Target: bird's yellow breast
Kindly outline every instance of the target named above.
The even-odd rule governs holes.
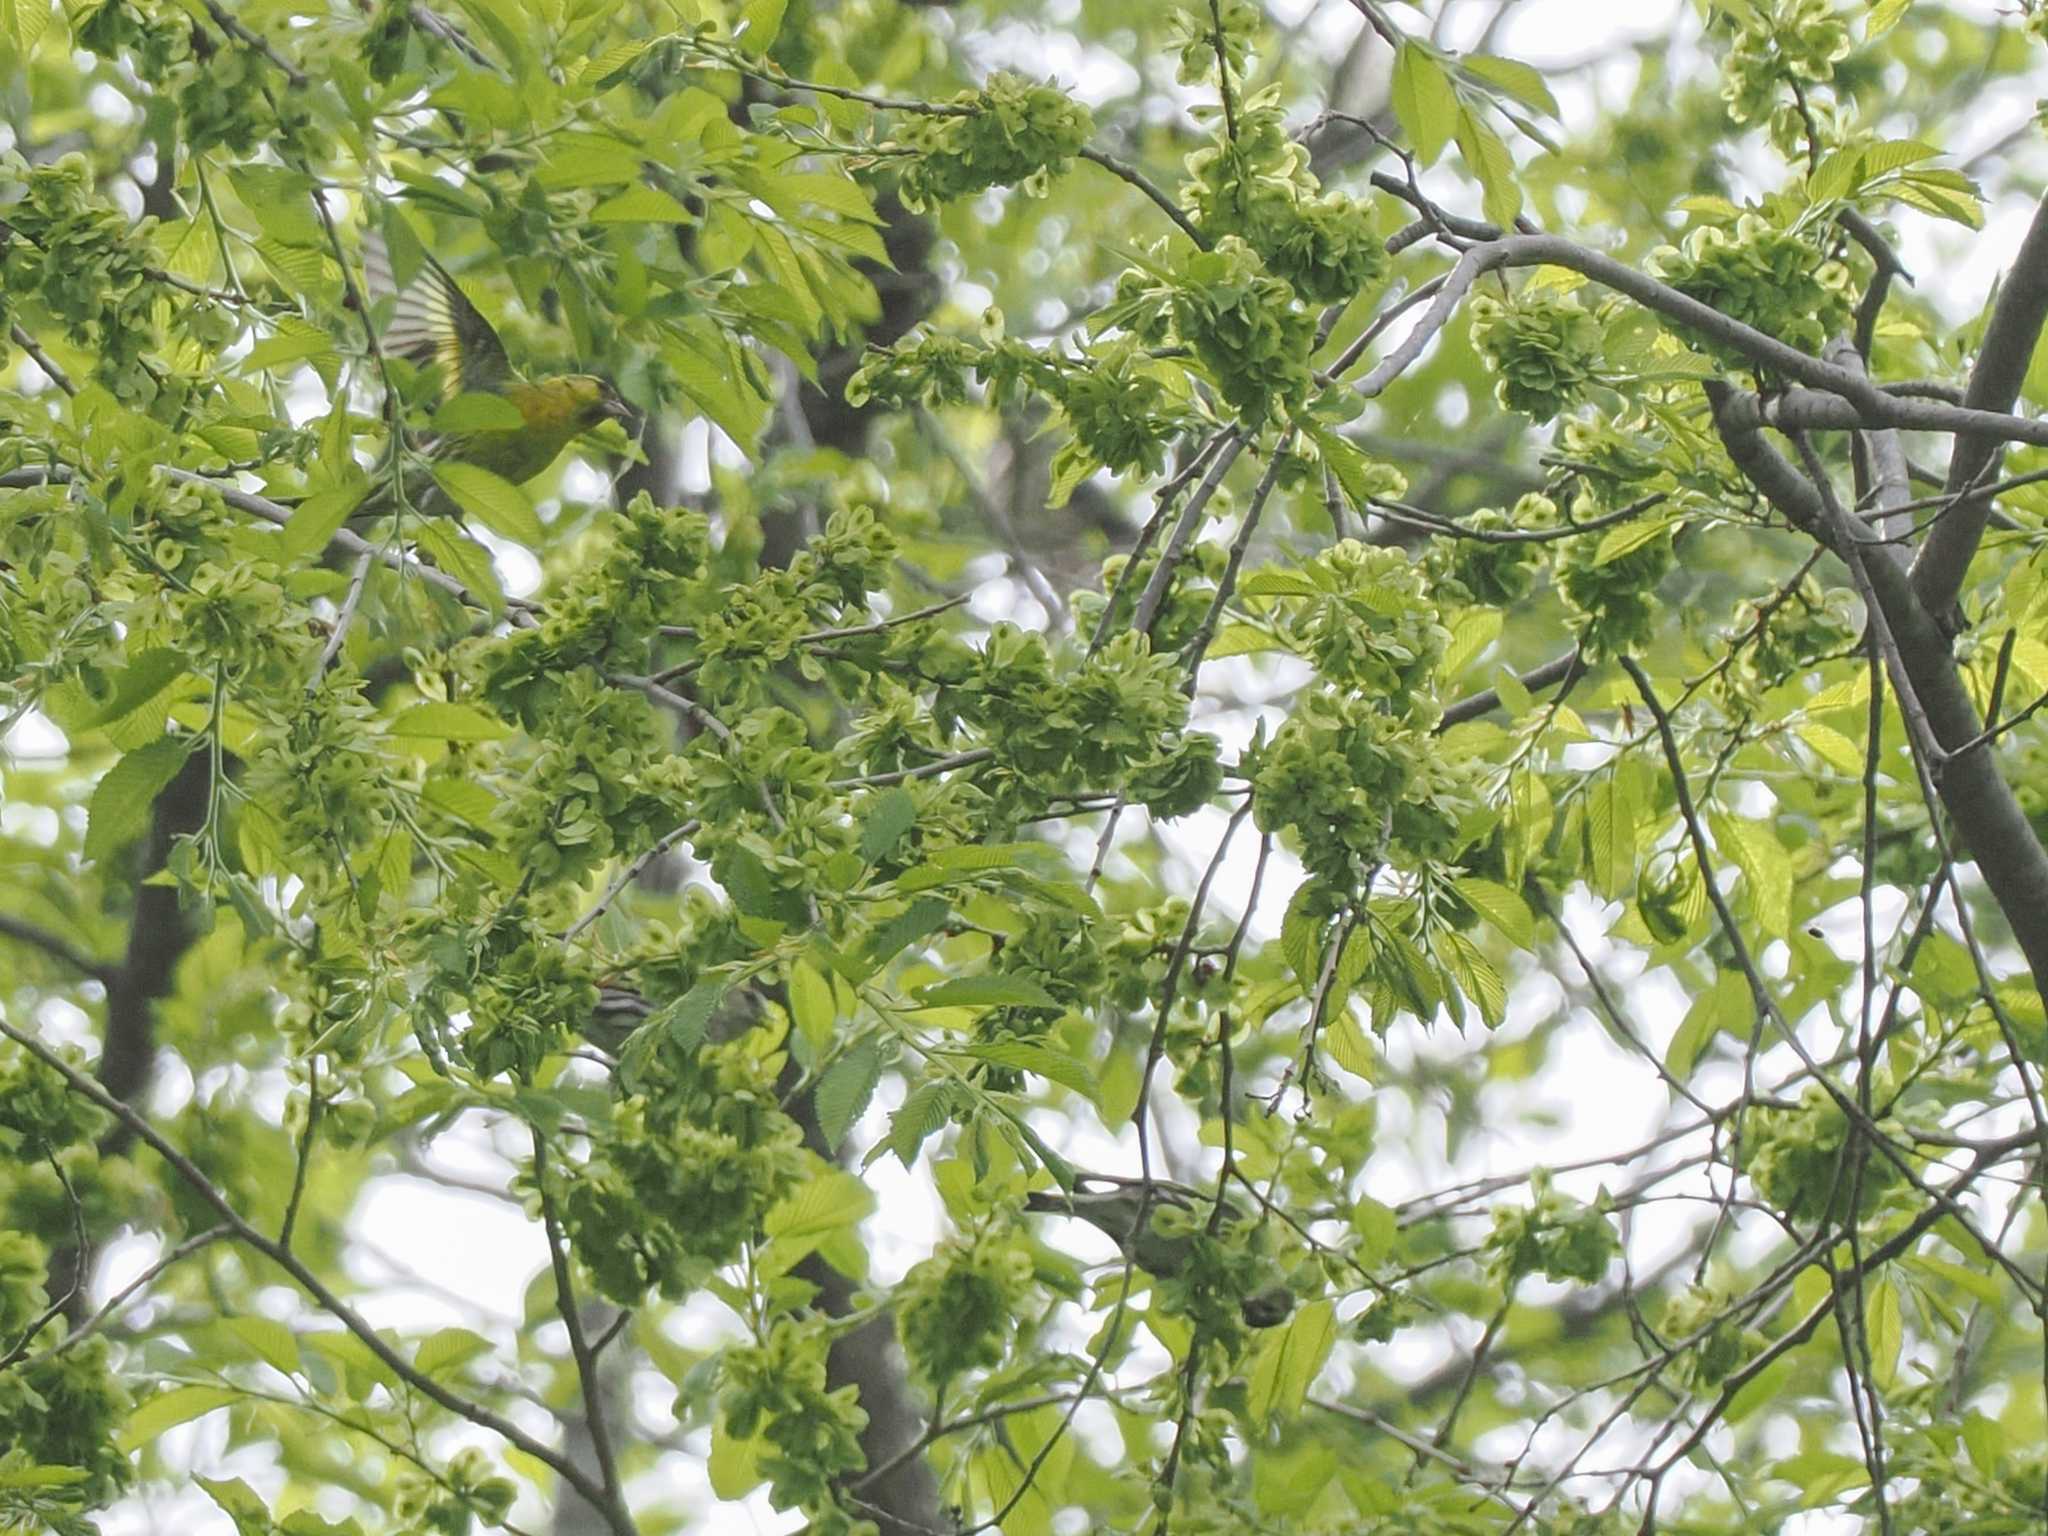
[[[580,381],[573,379],[556,379],[535,383],[517,382],[507,388],[506,396],[519,412],[528,432],[559,432],[564,443],[578,431],[584,413],[595,396],[577,387]]]
[[[507,386],[503,394],[519,413],[523,424],[520,429],[486,430],[465,434],[455,455],[517,484],[543,472],[575,436],[586,428],[595,393],[582,388],[579,377],[534,382],[517,381]]]

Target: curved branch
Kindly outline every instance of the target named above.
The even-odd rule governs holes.
[[[1979,433],[2004,441],[2048,446],[2048,420],[2026,418],[1953,406],[1921,398],[1904,398],[1877,391],[1884,404],[1873,410],[1829,392],[1794,387],[1766,398],[1750,393],[1736,409],[1746,413],[1753,424],[1767,425],[1789,432],[1808,430],[1839,431],[1900,429],[1952,434]]]
[[[1202,250],[1208,250],[1212,243],[1160,187],[1136,167],[1091,146],[1084,146],[1077,151],[1077,157],[1099,166],[1138,190],[1156,205]]]
[[[1920,598],[1906,570],[1890,559],[1870,558],[1859,562],[1890,634],[1900,672],[1893,685],[1916,698],[1943,757],[1936,788],[2025,955],[2037,988],[2048,985],[2048,856],[1983,737],[1982,724],[1955,665],[1948,636]],[[1743,403],[1724,384],[1707,386],[1718,432],[1732,460],[1783,515],[1848,562],[1861,552],[1841,549],[1817,488],[1762,438],[1758,424],[1734,408]],[[1849,520],[1843,537],[1858,526]]]
[[[1499,269],[1552,264],[1578,272],[1802,385],[1755,406],[1767,424],[1835,430],[1894,428],[1964,435],[1965,440],[2012,441],[2048,446],[2048,421],[2027,419],[1984,406],[1991,392],[1975,390],[1963,406],[1892,394],[1857,372],[1812,356],[1724,314],[1627,265],[1559,237],[1515,235],[1468,249],[1445,280],[1430,308],[1390,354],[1357,385],[1363,396],[1376,397],[1419,357],[1481,275]]]
[[[85,977],[109,984],[119,977],[122,968],[118,963],[96,959],[74,946],[62,937],[26,920],[0,913],[0,937],[10,938],[37,949]]]
[[[2009,410],[2018,395],[2048,313],[2048,199],[2038,207],[1993,311],[1963,400],[1966,407],[2000,414]],[[1945,490],[1959,498],[1953,512],[1934,527],[1914,564],[1913,585],[1920,599],[1932,611],[1945,614],[1955,602],[1983,532],[1990,506],[1990,496],[1980,491],[1959,495],[1982,478],[1994,479],[2003,442],[1991,434],[1969,434],[1959,439],[1951,456]]]
[[[1522,687],[1532,692],[1557,683],[1568,687],[1585,674],[1586,664],[1579,648],[1574,649],[1521,675],[1518,679]],[[1502,701],[1497,689],[1490,688],[1458,700],[1446,707],[1436,727],[1439,732],[1484,716],[1500,706]]]
[[[1395,350],[1358,385],[1362,394],[1373,398],[1415,361],[1480,276],[1502,268],[1554,265],[1576,271],[1801,383],[1840,395],[1882,419],[1891,398],[1853,373],[1818,359],[1727,315],[1627,265],[1561,237],[1546,235],[1513,235],[1470,248],[1462,256],[1429,310]]]

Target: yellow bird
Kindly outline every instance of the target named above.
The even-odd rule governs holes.
[[[372,230],[363,240],[364,271],[369,300],[392,299],[392,311],[380,342],[384,355],[439,369],[445,399],[462,394],[492,395],[508,401],[519,414],[520,425],[438,433],[420,445],[427,457],[477,465],[516,485],[544,472],[574,438],[608,420],[630,423],[635,413],[606,380],[590,374],[569,374],[529,381],[515,373],[498,333],[438,262],[424,254],[418,273],[406,285],[397,284],[383,236]],[[389,484],[374,492],[355,514],[357,521],[390,510]],[[432,486],[423,486],[416,504],[437,494]]]

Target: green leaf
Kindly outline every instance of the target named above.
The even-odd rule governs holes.
[[[1280,1530],[1313,1529],[1316,1522],[1306,1520],[1346,1468],[1346,1458],[1330,1445],[1299,1437],[1284,1446],[1261,1446],[1259,1455],[1249,1459],[1257,1511],[1277,1523],[1257,1528]],[[1369,1512],[1359,1504],[1360,1514]]]
[[[427,780],[421,791],[422,801],[478,830],[490,829],[500,798],[484,786],[470,780],[445,777],[432,777]]]
[[[881,1053],[872,1040],[862,1040],[838,1059],[822,1076],[813,1092],[820,1133],[828,1153],[835,1153],[845,1136],[867,1108],[882,1071]]]
[[[1009,974],[986,974],[956,978],[919,988],[915,995],[919,1007],[1023,1006],[1056,1009],[1062,1006],[1036,981],[1026,976]]]
[[[359,479],[352,483],[316,492],[299,502],[279,535],[278,553],[280,565],[297,566],[316,552],[323,551],[364,498],[368,488],[367,481]]]
[[[1521,61],[1486,55],[1467,55],[1457,60],[1459,69],[1468,75],[1500,91],[1521,104],[1554,119],[1559,117],[1559,108],[1540,71]]]
[[[471,598],[495,616],[503,616],[507,604],[490,553],[446,518],[408,519],[407,526],[422,552],[430,556],[441,570],[462,585]]]
[[[388,728],[389,735],[474,742],[502,740],[511,733],[502,721],[484,712],[464,704],[429,701],[410,706],[393,719]]]
[[[1334,1347],[1336,1332],[1333,1303],[1324,1297],[1299,1308],[1285,1326],[1268,1334],[1253,1365],[1247,1406],[1255,1422],[1264,1425],[1276,1418],[1287,1419],[1299,1412],[1310,1389]]]
[[[739,25],[735,27],[736,39],[747,53],[755,57],[763,57],[773,45],[782,27],[787,0],[746,0],[741,9]]]
[[[712,876],[727,893],[736,911],[746,917],[770,921],[785,928],[803,923],[807,916],[802,892],[777,882],[760,856],[750,847],[735,842],[719,848],[713,859]]]
[[[564,66],[565,77],[572,82],[588,81],[596,89],[617,82],[613,79],[645,54],[660,38],[646,38],[619,42],[591,57],[577,60]]]
[[[1232,622],[1222,625],[1206,654],[1206,661],[1217,661],[1240,655],[1256,654],[1287,649],[1281,640],[1266,631],[1249,624]]]
[[[805,1181],[771,1208],[763,1220],[763,1230],[778,1250],[777,1259],[784,1272],[832,1233],[857,1225],[875,1210],[876,1194],[859,1178],[845,1171],[833,1170]]]
[[[240,362],[240,371],[246,373],[280,369],[319,358],[334,357],[332,338],[325,331],[287,317],[279,320],[277,333],[255,344]]]
[[[1864,167],[1864,147],[1852,145],[1831,151],[1807,177],[1807,196],[1816,205],[1835,201],[1868,179]]]
[[[43,1464],[0,1465],[0,1490],[68,1487],[83,1481],[92,1475],[85,1467]]]
[[[266,236],[253,243],[256,254],[279,278],[287,290],[302,295],[311,295],[319,289],[332,259],[323,246],[291,246]]]
[[[1375,1266],[1391,1256],[1399,1236],[1398,1221],[1393,1209],[1369,1196],[1361,1196],[1353,1207],[1350,1220],[1354,1231],[1358,1234],[1362,1246],[1355,1256],[1358,1263],[1369,1268]]]
[[[1884,188],[1893,199],[1938,217],[1978,230],[1983,226],[1982,206],[1973,183],[1959,173],[1941,168],[1906,171]]]
[[[1239,595],[1246,598],[1275,597],[1319,597],[1323,591],[1307,576],[1295,570],[1269,567],[1249,573],[1238,585]]]
[[[774,1448],[759,1436],[743,1440],[732,1434],[721,1413],[713,1425],[711,1449],[706,1468],[711,1489],[718,1498],[728,1501],[742,1500],[765,1480],[757,1465],[763,1452],[773,1454]]]
[[[53,0],[0,0],[0,50],[0,63],[4,63],[10,73],[23,68],[47,29],[53,13]]]
[[[1874,178],[1922,161],[1938,157],[1942,151],[1933,146],[1916,140],[1883,141],[1867,147],[1861,153],[1863,173],[1868,178]]]
[[[1500,699],[1503,708],[1511,718],[1519,718],[1527,714],[1534,702],[1534,696],[1521,682],[1518,676],[1510,669],[1504,666],[1496,669],[1491,679],[1491,686]]]
[[[1636,857],[1637,813],[1628,778],[1616,771],[1595,786],[1588,798],[1587,827],[1590,878],[1600,893],[1618,897],[1633,888]]]
[[[950,903],[938,896],[923,896],[873,931],[862,946],[862,953],[871,974],[907,947],[936,931],[951,915]]]
[[[1339,1067],[1371,1082],[1380,1068],[1379,1057],[1353,1012],[1348,1008],[1326,1026],[1323,1038],[1324,1048]]]
[[[1340,998],[1348,994],[1372,968],[1377,948],[1370,923],[1360,921],[1351,930],[1337,959],[1331,978],[1334,992]],[[1313,993],[1313,986],[1305,989]]]
[[[791,964],[789,974],[789,997],[792,1019],[800,1033],[821,1056],[831,1043],[838,1012],[831,981],[807,960],[798,959]]]
[[[793,174],[757,174],[751,181],[752,190],[794,223],[802,206],[814,206],[846,220],[880,226],[884,221],[874,208],[871,196],[859,182],[841,172],[822,170]]]
[[[1522,897],[1517,893],[1497,883],[1473,877],[1460,877],[1452,882],[1453,891],[1517,948],[1526,949],[1533,947],[1536,935],[1534,918]]]
[[[710,1020],[723,1000],[732,983],[726,977],[708,977],[698,981],[683,997],[672,1002],[654,1014],[643,1027],[650,1035],[661,1034],[678,1047],[685,1050],[692,1049],[703,1039]]]
[[[1750,890],[1751,915],[1764,935],[1776,938],[1786,937],[1791,927],[1790,907],[1793,879],[1790,857],[1770,827],[1744,817],[1713,813],[1707,819],[1716,847],[1738,865]]]
[[[85,720],[77,722],[73,728],[79,732],[101,728],[123,719],[148,703],[188,670],[188,663],[183,654],[173,649],[160,647],[145,650],[133,656],[117,678],[113,695],[101,709]]]
[[[463,511],[494,533],[532,549],[541,546],[546,536],[530,501],[521,489],[481,466],[453,460],[437,460],[432,467],[435,481]]]
[[[1511,230],[1522,209],[1522,195],[1513,158],[1506,145],[1472,109],[1461,106],[1457,114],[1456,138],[1467,170],[1478,179],[1482,187],[1482,211],[1487,219],[1504,230]]]
[[[1366,509],[1375,498],[1369,477],[1370,462],[1362,451],[1346,439],[1332,432],[1316,430],[1312,435],[1324,461],[1352,506],[1360,510]]]
[[[654,187],[642,184],[630,187],[597,206],[588,217],[593,223],[604,224],[655,223],[684,224],[696,222],[688,211],[674,196]]]
[[[242,1394],[230,1387],[209,1385],[177,1386],[148,1398],[130,1414],[115,1442],[123,1452],[131,1453],[148,1445],[167,1430],[240,1400]]]
[[[1963,1416],[1961,1435],[1969,1460],[1979,1473],[1987,1477],[1995,1475],[2006,1448],[2007,1438],[2002,1426],[1982,1413],[1972,1410]]]
[[[956,872],[980,872],[1036,866],[1060,869],[1066,867],[1058,850],[1040,841],[1002,844],[972,844],[941,849],[931,856],[931,864],[941,870]]]
[[[742,451],[750,453],[765,417],[764,403],[744,383],[744,373],[738,368],[730,346],[721,338],[706,343],[690,335],[682,342],[664,349],[663,356],[675,373],[677,382],[688,396]]]
[[[1607,531],[1596,550],[1593,562],[1594,566],[1604,566],[1661,538],[1675,526],[1675,520],[1666,518],[1645,518],[1624,522]]]
[[[102,775],[91,796],[82,854],[94,862],[108,857],[147,825],[155,798],[179,772],[196,743],[195,738],[167,736],[122,756]]]
[[[399,1383],[390,1366],[382,1359],[356,1334],[338,1329],[304,1333],[300,1340],[302,1348],[324,1357],[343,1370],[348,1378],[350,1391],[359,1398],[365,1397],[378,1385],[395,1392]],[[436,1095],[433,1100],[444,1109],[447,1103],[446,1095]]]
[[[913,1167],[922,1143],[950,1119],[949,1085],[942,1082],[928,1082],[913,1092],[892,1116],[886,1146],[905,1168]]]
[[[223,1326],[243,1342],[260,1358],[282,1374],[294,1375],[302,1368],[297,1337],[288,1326],[274,1319],[251,1314],[226,1319]]]
[[[1497,608],[1477,607],[1464,610],[1451,624],[1452,639],[1438,668],[1439,675],[1447,680],[1456,678],[1497,640],[1505,626],[1505,614]]]
[[[547,157],[535,177],[549,191],[628,183],[641,175],[642,157],[632,146],[607,136],[571,130],[556,135],[547,142]],[[627,45],[631,51],[626,63],[646,50],[644,42]]]
[[[312,201],[317,194],[314,180],[303,171],[270,164],[244,164],[230,171],[229,178],[238,197],[269,236],[287,247],[318,247],[326,244],[325,230]]]
[[[2003,1306],[2005,1298],[2002,1284],[1990,1274],[1924,1254],[1907,1254],[1899,1261],[1909,1269],[1944,1281],[1956,1287],[1986,1307]]]
[[[414,1367],[422,1373],[431,1376],[458,1369],[463,1365],[490,1352],[493,1347],[488,1339],[466,1328],[448,1327],[438,1331],[422,1341],[414,1355]]]
[[[238,1531],[254,1536],[269,1536],[272,1531],[278,1529],[264,1500],[241,1479],[219,1480],[195,1476],[195,1481],[234,1522]]]
[[[1402,43],[1395,59],[1392,84],[1392,106],[1420,165],[1431,165],[1457,131],[1460,109],[1454,85],[1434,54],[1427,46],[1410,38]]]
[[[528,39],[537,37],[541,34],[517,0],[455,0],[460,8],[486,36],[508,63],[515,78],[524,80],[536,73],[537,60]]]
[[[1013,1039],[972,1044],[962,1054],[987,1062],[1021,1069],[1055,1082],[1092,1101],[1096,1098],[1099,1082],[1098,1070],[1091,1064],[1044,1044]]]
[[[1687,1081],[1704,1050],[1720,1032],[1739,1033],[1746,1021],[1754,1017],[1746,979],[1732,969],[1719,972],[1711,985],[1698,993],[1666,1049],[1664,1064],[1667,1072],[1679,1082]]]
[[[1864,767],[1864,751],[1856,742],[1824,723],[1810,719],[1799,722],[1796,728],[1797,736],[1826,763],[1840,772],[1853,776],[1861,775]]]
[[[1075,1456],[1077,1437],[1065,1432],[1057,1409],[1038,1409],[1005,1419],[1006,1440],[992,1443],[969,1458],[971,1475],[984,1489],[994,1506],[1010,1510],[1003,1523],[1004,1536],[1050,1536],[1052,1516],[1067,1499],[1064,1485]],[[1035,1466],[1039,1470],[1027,1483],[1026,1470]]]
[[[1484,1021],[1489,1028],[1497,1028],[1505,1020],[1506,984],[1493,964],[1466,934],[1453,930],[1442,935],[1438,947],[1439,957],[1464,994],[1479,1006]]]
[[[1311,913],[1309,907],[1316,894],[1313,884],[1305,881],[1298,889],[1284,917],[1279,941],[1282,951],[1304,995],[1313,994],[1320,970],[1320,940],[1325,920]]]
[[[2038,337],[2022,385],[2021,392],[2026,401],[2038,409],[2048,408],[2048,332]]]
[[[897,785],[886,790],[875,798],[862,822],[861,837],[861,855],[867,863],[874,864],[890,854],[916,821],[917,805],[914,795]]]
[[[1904,1340],[1902,1314],[1897,1288],[1889,1279],[1880,1278],[1867,1287],[1865,1295],[1865,1325],[1871,1358],[1872,1375],[1880,1387],[1888,1391],[1896,1385]]]

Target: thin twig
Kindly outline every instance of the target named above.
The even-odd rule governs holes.
[[[0,1032],[64,1079],[70,1090],[119,1120],[134,1137],[149,1145],[206,1204],[216,1210],[238,1239],[284,1270],[322,1309],[332,1315],[387,1368],[416,1391],[448,1411],[494,1433],[552,1470],[609,1519],[611,1511],[604,1491],[568,1458],[496,1411],[464,1397],[409,1362],[384,1336],[303,1262],[251,1224],[193,1162],[168,1141],[142,1115],[33,1036],[0,1017]],[[636,1536],[631,1525],[614,1524],[615,1536]]]
[[[307,686],[307,693],[316,692],[320,680],[340,652],[360,606],[370,569],[375,562],[373,552],[366,551],[357,557],[345,597],[314,670],[314,676]]]
[[[0,935],[30,945],[86,977],[110,986],[120,978],[123,968],[118,962],[95,959],[60,936],[24,919],[0,913]]]
[[[635,881],[654,861],[662,856],[677,843],[695,834],[703,826],[700,820],[692,819],[664,835],[628,865],[606,889],[597,902],[561,935],[563,942],[572,941],[602,917],[626,887]]]
[[[18,322],[10,325],[10,336],[14,343],[21,348],[65,395],[76,396],[76,386],[65,371],[51,358]]]
[[[1141,192],[1165,213],[1199,249],[1208,250],[1212,243],[1170,197],[1167,193],[1136,167],[1092,146],[1083,146],[1077,152],[1077,156],[1110,172]]]
[[[610,1506],[608,1513],[615,1529],[630,1531],[634,1525],[624,1497],[605,1412],[599,1367],[585,1332],[573,1282],[566,1241],[548,1179],[545,1139],[537,1126],[531,1128],[535,1181],[556,1290],[557,1311],[566,1328],[583,1400],[583,1415],[602,1485]]]

